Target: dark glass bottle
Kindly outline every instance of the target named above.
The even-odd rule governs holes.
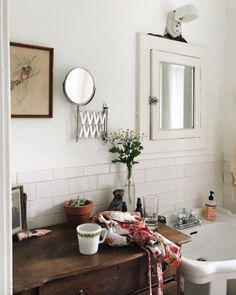
[[[126,202],[122,202],[122,212],[127,212],[127,206]]]
[[[143,217],[143,211],[141,198],[137,198],[137,202],[136,209],[135,211],[140,213],[141,217]]]

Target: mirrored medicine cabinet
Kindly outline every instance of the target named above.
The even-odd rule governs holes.
[[[138,96],[138,103],[137,116],[139,131],[147,135],[146,150],[151,152],[166,151],[177,151],[189,149],[204,148],[206,143],[205,136],[206,131],[205,118],[205,48],[198,46],[168,39],[140,33],[137,38],[138,42],[137,47],[138,52],[137,56],[138,68],[137,82]]]

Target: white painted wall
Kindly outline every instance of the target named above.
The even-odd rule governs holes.
[[[10,36],[12,41],[53,47],[55,51],[54,60],[54,119],[12,119],[12,171],[18,171],[86,165],[110,162],[110,156],[106,147],[96,140],[83,140],[76,144],[73,137],[74,127],[74,109],[65,99],[62,92],[62,83],[68,70],[76,66],[82,66],[87,68],[93,73],[98,91],[88,108],[100,110],[104,101],[109,105],[109,118],[110,130],[135,127],[135,66],[136,32],[150,32],[163,34],[168,11],[190,2],[182,0],[90,0],[49,0],[34,1],[26,0],[10,0]],[[222,126],[220,118],[222,118],[222,101],[223,97],[222,86],[224,63],[225,15],[225,1],[219,0],[191,0],[197,6],[200,17],[193,22],[183,25],[183,35],[189,42],[206,46],[208,50],[207,57],[208,79],[207,83],[208,127],[208,152],[222,152]]]
[[[225,56],[226,63],[225,64],[225,87],[224,89],[225,93],[223,97],[222,104],[224,107],[224,148],[225,156],[227,160],[236,160],[236,105],[236,85],[235,81],[236,77],[235,73],[236,65],[236,39],[233,37],[235,33],[236,21],[235,17],[236,13],[236,2],[233,0],[228,0],[227,3],[226,33],[225,43],[226,45]]]
[[[236,21],[235,17],[236,11],[236,1],[232,0],[228,0],[226,8],[226,24],[225,31],[226,29],[225,46],[225,67],[224,74],[225,72],[224,83],[225,85],[224,90],[224,94],[222,102],[223,110],[224,108],[223,120],[222,120],[224,128],[224,175],[224,207],[234,213],[236,213],[236,187],[233,187],[231,183],[231,171],[236,175],[236,107],[236,85],[235,81],[236,77],[235,73],[236,65],[236,41],[234,37],[234,32],[236,25]]]

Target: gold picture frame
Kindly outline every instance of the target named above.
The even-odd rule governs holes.
[[[10,44],[11,83],[11,116],[14,118],[52,118],[53,116],[53,57],[54,49],[52,48],[32,45],[12,42]]]

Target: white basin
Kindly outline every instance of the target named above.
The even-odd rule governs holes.
[[[209,282],[218,279],[224,279],[236,278],[236,224],[224,223],[216,223],[214,224],[209,224],[196,228],[192,232],[192,240],[190,243],[182,245],[182,262],[180,270],[181,274],[187,279],[194,283],[201,284]],[[206,260],[204,261],[198,261],[197,259]]]
[[[180,268],[180,273],[184,280],[184,294],[187,295],[235,295],[236,293],[236,215],[235,215],[224,209],[218,209],[216,222],[208,222],[203,219],[203,225],[184,230],[182,231],[191,236],[193,241],[182,245],[182,262]],[[169,216],[169,220],[173,220],[173,216]]]

